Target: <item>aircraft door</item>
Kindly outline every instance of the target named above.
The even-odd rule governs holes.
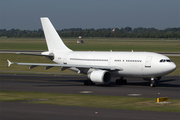
[[[151,64],[152,56],[149,56],[146,58],[145,67],[151,67]]]
[[[64,55],[63,64],[67,64],[67,62],[68,54],[66,54]]]
[[[109,58],[108,61],[108,66],[111,66],[112,65],[111,58]]]

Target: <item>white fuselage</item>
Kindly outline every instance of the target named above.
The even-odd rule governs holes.
[[[176,65],[167,57],[163,55],[155,53],[149,52],[100,52],[82,52],[78,51],[62,52],[55,51],[53,52],[55,56],[55,57],[53,61],[59,64],[63,64],[80,65],[102,66],[107,66],[120,67],[124,70],[120,71],[111,71],[112,74],[121,77],[143,77],[141,78],[157,77],[162,76],[172,72],[176,67]],[[167,60],[164,62],[159,62],[162,60]]]

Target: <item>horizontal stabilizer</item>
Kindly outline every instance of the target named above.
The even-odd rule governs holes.
[[[17,64],[14,62],[10,62],[7,58],[8,63],[8,67],[12,66],[10,65],[13,64]]]
[[[43,54],[39,54],[29,53],[17,53],[15,54],[20,54],[29,55],[42,56],[53,57],[55,55],[51,54],[47,55]]]
[[[9,68],[12,63],[8,60],[7,59],[8,63],[8,66]]]

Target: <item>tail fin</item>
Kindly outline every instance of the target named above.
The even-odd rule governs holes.
[[[44,32],[45,37],[48,49],[50,51],[56,50],[61,51],[73,51],[71,50],[65,45],[55,29],[49,19],[50,18],[44,17],[42,17],[41,19],[40,17],[42,25]]]

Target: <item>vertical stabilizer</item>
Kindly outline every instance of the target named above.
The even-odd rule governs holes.
[[[41,19],[40,17],[42,25],[44,32],[45,37],[48,49],[50,51],[58,50],[59,51],[73,51],[71,50],[65,45],[60,37],[52,24],[49,19],[50,18],[45,17],[42,17]]]

